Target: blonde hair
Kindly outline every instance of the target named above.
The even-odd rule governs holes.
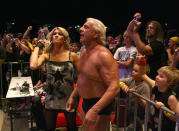
[[[123,37],[126,36],[131,39],[130,40],[131,42],[129,43],[133,46],[135,46],[135,43],[134,42],[129,35],[127,30],[125,30],[123,34]],[[126,44],[124,40],[123,42],[124,46]]]
[[[100,20],[92,18],[87,18],[87,21],[89,21],[93,23],[93,28],[94,26],[95,31],[99,32],[100,34],[99,42],[104,45],[105,45],[106,39],[106,27],[105,26]]]
[[[159,70],[158,68],[158,72],[160,72],[166,75],[167,79],[170,84],[170,86],[172,86],[176,85],[179,81],[179,70],[178,70],[174,67],[168,66],[165,66],[161,67]]]
[[[47,38],[48,42],[49,40],[50,42],[47,48],[46,47],[46,52],[50,52],[53,48],[52,37],[53,39],[53,34],[55,30],[60,30],[62,34],[64,37],[64,42],[65,40],[64,44],[64,48],[68,50],[69,50],[70,45],[70,41],[69,34],[65,28],[61,27],[54,27],[56,28],[52,29],[52,31],[48,33]]]

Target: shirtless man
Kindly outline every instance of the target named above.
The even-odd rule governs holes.
[[[67,111],[74,111],[74,107],[77,96],[80,95],[83,99],[83,105],[82,105],[84,113],[85,113],[83,122],[85,131],[105,131],[106,129],[107,121],[109,120],[109,116],[112,110],[113,101],[116,95],[120,92],[120,88],[118,86],[119,79],[118,68],[116,61],[113,56],[110,52],[104,45],[106,37],[106,30],[104,24],[100,21],[96,19],[92,18],[88,18],[84,25],[80,29],[80,42],[86,47],[80,54],[79,70],[78,75],[77,87],[72,93],[67,103],[66,108]]]

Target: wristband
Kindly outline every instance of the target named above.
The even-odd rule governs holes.
[[[120,88],[124,86],[126,84],[124,82],[120,82]]]
[[[170,117],[173,115],[165,111],[162,112],[166,115],[164,116]]]

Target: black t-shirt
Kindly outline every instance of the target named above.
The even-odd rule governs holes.
[[[152,49],[153,53],[153,55],[148,55],[147,58],[147,63],[148,63],[150,67],[150,71],[148,75],[150,78],[155,79],[155,78],[157,74],[157,70],[161,67],[165,65],[164,63],[166,63],[168,57],[166,55],[166,51],[163,43],[162,43],[158,41],[154,41],[148,44]]]
[[[170,95],[174,95],[175,94],[172,89],[169,88],[167,92],[160,92],[158,89],[158,87],[154,87],[152,90],[152,99],[153,101],[157,100],[155,101],[159,101],[163,103],[166,107],[170,109],[168,103],[168,99]],[[162,123],[162,131],[168,131],[170,129],[172,131],[174,131],[175,127],[176,122],[175,124],[175,122],[171,120],[163,114]],[[152,115],[152,119],[154,119],[154,117],[159,117],[159,109],[155,108],[154,114]],[[154,100],[153,99],[154,97]]]

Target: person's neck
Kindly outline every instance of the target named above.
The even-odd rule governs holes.
[[[148,38],[148,43],[150,43],[156,40],[155,38]]]
[[[65,51],[64,46],[54,46],[52,52],[52,54],[57,54],[61,53]]]
[[[97,46],[98,46],[98,43],[94,42],[91,43],[86,45],[85,44],[86,52],[89,52]]]
[[[136,85],[142,82],[143,80],[140,78],[136,79],[134,79],[136,84]]]
[[[129,44],[125,44],[127,45],[124,47],[129,48],[133,45]]]

